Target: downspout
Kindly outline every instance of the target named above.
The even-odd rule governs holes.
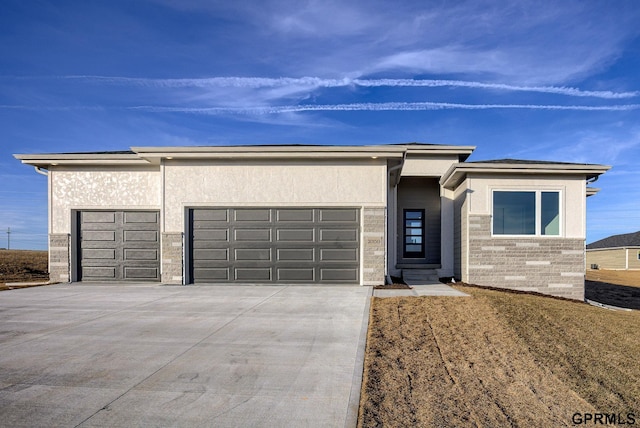
[[[407,151],[405,150],[400,164],[397,165],[388,169],[388,176],[386,194],[387,192],[387,201],[385,209],[385,249],[384,254],[385,276],[386,281],[389,285],[393,283],[390,276],[388,266],[388,246],[389,222],[388,209],[389,203],[388,199],[389,191],[389,186],[391,183],[391,174],[396,171],[398,171],[395,181],[392,186],[392,189],[398,186],[400,179],[400,173],[404,165],[406,158]]]
[[[35,166],[34,168],[36,172],[40,174],[48,177],[49,175],[48,170],[47,172],[43,171],[41,167]]]

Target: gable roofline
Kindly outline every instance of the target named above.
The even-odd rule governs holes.
[[[527,160],[505,159],[500,160],[496,160],[469,162],[453,164],[441,178],[440,184],[447,189],[455,189],[466,178],[468,174],[517,174],[522,175],[526,174],[531,175],[573,175],[584,176],[586,180],[592,180],[609,170],[612,166],[595,164],[585,164]]]
[[[590,250],[601,249],[626,248],[635,247],[640,247],[640,231],[630,233],[613,235],[594,242],[587,245],[586,248]]]
[[[457,155],[460,161],[464,161],[476,147],[469,146],[458,146],[411,143],[410,144],[374,145],[268,145],[224,146],[185,146],[169,147],[161,146],[141,147],[133,147],[128,151],[65,153],[35,154],[15,154],[14,156],[25,164],[47,169],[51,166],[62,165],[140,165],[159,164],[162,159],[297,159],[322,158],[344,159],[367,158],[399,159],[410,153],[414,155]]]

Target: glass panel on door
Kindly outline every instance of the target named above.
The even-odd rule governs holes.
[[[406,258],[425,258],[424,239],[424,224],[425,210],[404,209],[404,234],[403,257]]]

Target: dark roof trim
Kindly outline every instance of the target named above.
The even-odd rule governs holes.
[[[605,238],[587,245],[586,249],[600,249],[611,248],[632,247],[636,247],[640,246],[640,231],[631,233],[615,235]]]

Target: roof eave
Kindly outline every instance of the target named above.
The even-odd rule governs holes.
[[[330,158],[334,159],[379,158],[402,158],[405,151],[403,147],[389,146],[253,146],[200,146],[198,147],[135,147],[131,148],[138,156],[153,163],[157,163],[162,159],[183,159],[187,160],[200,159],[289,159]]]
[[[135,154],[99,154],[79,153],[77,154],[14,154],[13,156],[24,164],[45,169],[49,169],[51,166],[68,165],[89,165],[93,166],[98,165],[148,165],[149,163]]]
[[[539,175],[575,175],[584,176],[587,180],[595,178],[609,170],[612,167],[607,165],[583,164],[538,164],[532,163],[528,164],[518,163],[508,164],[480,163],[458,163],[452,165],[443,176],[440,181],[441,186],[449,189],[453,189],[459,185],[469,173],[486,174],[516,174]]]

